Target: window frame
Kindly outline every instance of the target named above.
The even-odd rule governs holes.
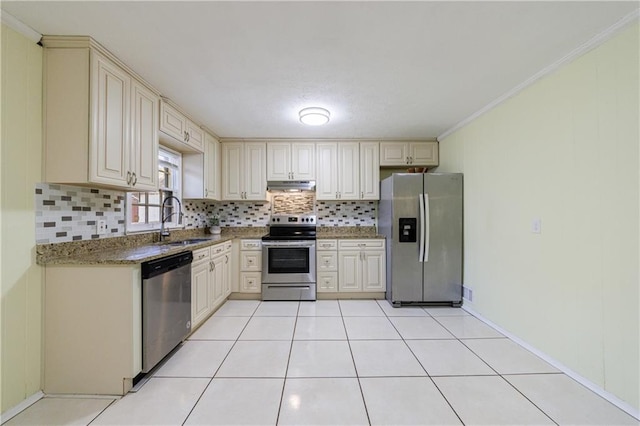
[[[139,233],[157,231],[161,229],[161,221],[147,222],[148,218],[148,210],[147,213],[147,218],[144,223],[133,223],[134,202],[133,193],[141,193],[146,202],[138,204],[139,205],[161,209],[162,202],[169,196],[174,196],[181,200],[182,190],[182,154],[161,145],[158,151],[158,181],[159,187],[158,191],[133,191],[127,192],[126,197],[125,234]],[[173,169],[172,180],[169,186],[164,185],[160,178],[161,167],[165,165]],[[184,224],[178,224],[178,214],[173,214],[170,219],[165,222],[165,229],[179,229],[184,228]],[[160,203],[149,203],[149,196],[158,192]],[[173,208],[178,208],[173,201]]]

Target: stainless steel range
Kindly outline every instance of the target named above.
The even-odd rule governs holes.
[[[262,300],[299,300],[312,301],[316,300],[316,216],[312,214],[294,215],[285,215],[280,214],[271,216],[270,233],[262,238]]]

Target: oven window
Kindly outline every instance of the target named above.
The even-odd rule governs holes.
[[[307,247],[301,248],[288,247],[284,248],[268,248],[268,272],[271,274],[309,273],[309,248]]]

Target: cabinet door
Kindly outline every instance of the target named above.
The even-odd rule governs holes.
[[[385,291],[386,288],[385,251],[363,251],[362,274],[362,289],[365,291]]]
[[[224,255],[225,260],[224,264],[223,285],[223,292],[224,298],[228,297],[231,293],[231,279],[232,281],[231,272],[231,250],[227,250]]]
[[[186,117],[178,111],[165,102],[161,102],[161,113],[160,130],[178,140],[184,143],[186,139],[187,123]]]
[[[316,200],[336,200],[338,189],[338,151],[336,143],[317,143],[316,148]]]
[[[267,180],[291,180],[291,146],[289,143],[271,142],[267,144]]]
[[[409,159],[408,144],[396,142],[380,142],[380,166],[404,166],[409,164]]]
[[[361,251],[341,251],[338,255],[338,290],[341,292],[346,292],[361,291],[361,284],[362,280],[361,273]]]
[[[316,255],[317,257],[317,272],[333,271],[337,271],[337,251],[317,251]]]
[[[131,80],[128,74],[102,56],[96,54],[92,56],[93,94],[93,105],[92,142],[90,146],[90,180],[94,182],[127,187],[130,175],[130,146],[131,141],[130,126],[130,118]]]
[[[212,301],[211,305],[213,309],[222,302],[225,296],[224,293],[224,282],[225,270],[224,266],[225,262],[225,256],[217,256],[212,259],[212,269],[211,274]]]
[[[380,185],[379,168],[379,144],[375,142],[360,143],[360,199],[367,200],[379,200],[379,189]]]
[[[339,181],[338,198],[341,200],[355,200],[360,199],[360,166],[359,143],[355,142],[340,142],[338,143]]]
[[[133,109],[132,118],[132,130],[131,169],[134,174],[132,185],[135,189],[156,191],[158,186],[158,110],[159,98],[153,93],[137,81],[133,80],[133,94],[132,105]]]
[[[200,152],[204,152],[205,135],[204,130],[200,129],[198,125],[190,120],[187,120],[186,124],[187,138],[186,143],[192,148]]]
[[[432,141],[425,142],[421,142],[409,143],[411,164],[418,166],[434,166],[438,165],[438,142]]]
[[[221,194],[220,151],[220,143],[215,138],[208,134],[205,134],[205,150],[204,169],[205,190],[204,197],[208,199],[219,200]]]
[[[311,143],[299,143],[295,142],[291,144],[291,170],[293,174],[293,179],[300,180],[311,180],[315,179],[315,144]]]
[[[240,267],[242,271],[262,271],[262,255],[261,251],[242,251],[240,254]]]
[[[206,318],[210,311],[210,292],[209,275],[210,263],[205,261],[192,265],[191,279],[192,283],[192,328],[199,324],[202,320]]]
[[[266,200],[266,144],[261,142],[252,142],[250,143],[245,143],[244,149],[245,151],[244,171],[245,175],[245,200]]]
[[[242,200],[244,189],[243,190],[244,182],[243,184],[244,177],[243,144],[235,142],[233,143],[222,143],[222,196],[224,200]]]

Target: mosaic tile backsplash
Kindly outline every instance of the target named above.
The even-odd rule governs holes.
[[[126,193],[119,191],[62,185],[41,183],[35,186],[36,218],[36,243],[41,244],[65,242],[122,236],[126,234],[125,223]],[[220,215],[220,226],[257,227],[268,226],[270,216],[273,211],[292,213],[305,213],[315,208],[319,226],[377,226],[377,201],[316,201],[313,193],[305,195],[297,194],[278,194],[273,196],[272,202],[216,202],[193,200],[184,200],[183,205],[183,223],[186,229],[204,228],[209,226],[208,219],[215,213]],[[108,233],[104,235],[96,234],[96,220],[107,220]]]

